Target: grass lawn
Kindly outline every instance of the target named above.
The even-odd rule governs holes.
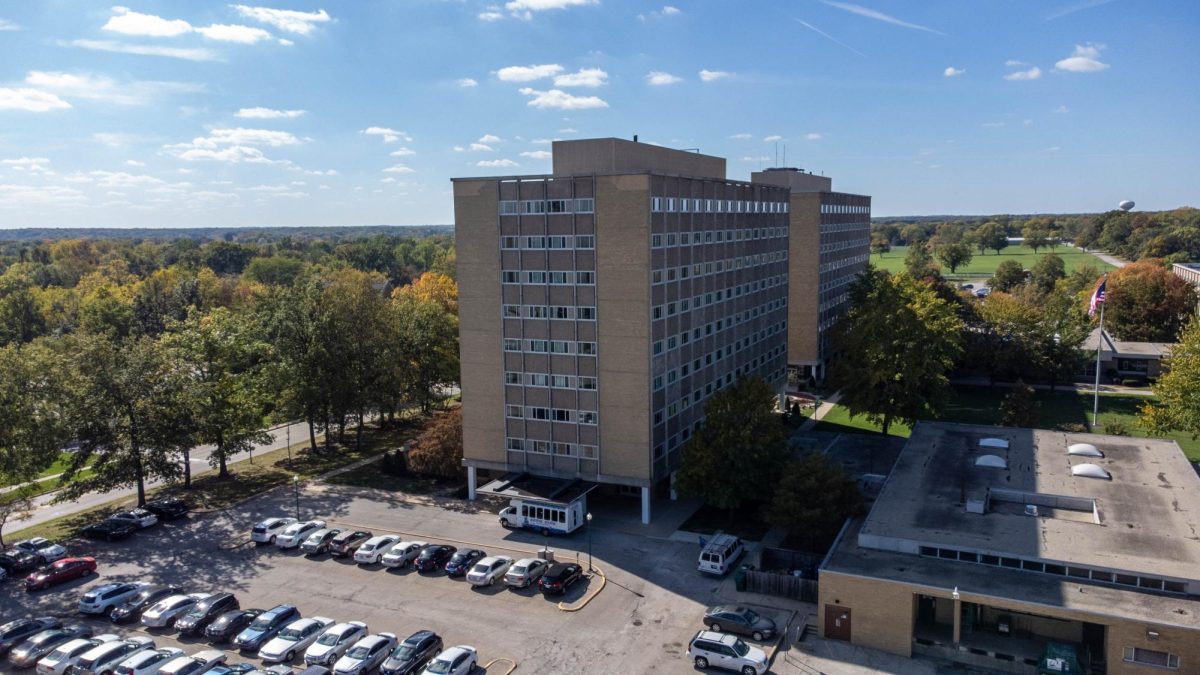
[[[327,479],[327,483],[371,488],[389,491],[424,495],[431,494],[439,489],[454,486],[462,481],[412,475],[393,475],[382,472],[380,461],[376,461]]]
[[[989,278],[1001,261],[1014,260],[1021,264],[1024,269],[1031,269],[1039,259],[1048,253],[1050,249],[1040,249],[1036,255],[1029,247],[1010,245],[998,254],[991,251],[981,255],[973,249],[974,256],[967,266],[959,268],[955,274],[951,275],[948,269],[943,267],[943,274],[948,278],[959,280]],[[1053,248],[1053,252],[1064,260],[1067,275],[1082,266],[1091,265],[1100,271],[1106,271],[1114,268],[1093,255],[1071,246],[1060,245]],[[882,256],[873,253],[870,257],[871,264],[878,268],[893,272],[903,271],[907,247],[893,247],[890,251]]]
[[[1000,402],[1008,390],[999,386],[994,390],[984,387],[957,387],[941,419],[945,421],[990,425],[998,424]],[[1085,425],[1091,418],[1093,399],[1090,393],[1037,390],[1035,397],[1040,405],[1038,427],[1043,428],[1056,428],[1066,424]],[[1147,433],[1137,426],[1137,413],[1142,403],[1153,400],[1153,397],[1113,394],[1100,394],[1100,427],[1096,433],[1105,433],[1105,426],[1115,423],[1123,425],[1130,436],[1148,437]],[[879,427],[869,423],[862,415],[851,420],[845,407],[838,405],[816,425],[815,430],[848,433],[879,433]],[[1187,434],[1172,434],[1164,437],[1177,442],[1190,461],[1200,461],[1200,441],[1194,440]],[[906,437],[910,435],[912,429],[894,423],[889,435]]]

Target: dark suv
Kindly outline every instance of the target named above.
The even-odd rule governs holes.
[[[168,497],[145,503],[144,508],[157,516],[161,520],[168,520],[180,517],[188,513],[188,507],[185,501],[177,497]]]
[[[183,616],[176,621],[175,626],[180,635],[200,635],[210,622],[225,613],[240,608],[240,604],[234,595],[230,593],[219,593],[206,598],[195,605]]]
[[[298,609],[291,605],[282,604],[275,607],[257,616],[254,621],[235,638],[233,642],[235,646],[244,651],[255,652],[276,635],[286,625],[302,617]]]
[[[116,623],[135,622],[139,619],[142,612],[157,602],[170,596],[180,594],[180,589],[169,586],[152,586],[142,590],[137,594],[122,604],[112,609],[109,614],[110,620]]]
[[[414,562],[415,568],[420,572],[433,572],[443,567],[451,558],[457,550],[454,546],[436,544],[432,544],[425,547],[417,557]]]
[[[398,645],[383,663],[379,672],[383,675],[414,675],[420,672],[422,667],[443,649],[443,639],[432,631],[422,630],[410,636]]]

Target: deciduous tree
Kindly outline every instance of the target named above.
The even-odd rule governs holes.
[[[1155,342],[1174,342],[1185,324],[1197,310],[1197,297],[1194,288],[1187,282],[1172,273],[1157,261],[1138,261],[1110,273],[1107,288],[1106,329],[1120,340]]]
[[[1035,399],[1035,392],[1033,388],[1018,379],[1002,401],[1000,408],[1000,424],[1003,426],[1029,428],[1035,428],[1038,424],[1038,412],[1039,406]]]
[[[415,473],[453,478],[463,475],[463,445],[461,408],[456,409],[434,415],[428,422],[424,430],[413,442],[408,454],[408,466]]]
[[[959,241],[944,243],[938,246],[935,252],[938,260],[944,265],[950,269],[951,274],[955,274],[958,268],[969,264],[973,257],[970,247],[966,244]]]
[[[832,541],[847,518],[859,515],[864,511],[864,499],[857,483],[837,464],[823,453],[813,453],[789,463],[783,471],[776,485],[773,496],[765,514],[769,522],[788,531],[791,535],[807,539],[810,551],[824,550],[821,545]]]
[[[1193,317],[1183,330],[1178,343],[1173,346],[1169,357],[1164,363],[1165,372],[1161,374],[1153,386],[1157,400],[1143,404],[1138,424],[1155,434],[1165,434],[1175,432],[1189,433],[1194,438],[1200,437],[1200,319]]]
[[[1053,253],[1049,253],[1038,260],[1033,266],[1030,279],[1033,285],[1040,293],[1045,294],[1053,292],[1058,281],[1066,277],[1065,264],[1061,257]]]
[[[995,270],[991,279],[989,279],[988,284],[992,289],[1007,292],[1011,291],[1024,283],[1026,278],[1025,272],[1021,264],[1014,260],[1005,260],[1000,263]]]

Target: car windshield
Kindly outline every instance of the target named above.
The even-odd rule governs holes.
[[[259,616],[250,624],[249,629],[255,631],[262,631],[268,629],[272,624],[274,617],[271,615],[264,614]]]
[[[277,638],[287,641],[298,641],[302,636],[302,631],[298,629],[286,628],[278,634]]]
[[[229,625],[233,620],[235,616],[227,615],[223,615],[216,620],[212,625],[212,627],[218,629],[222,629]]]
[[[749,647],[744,642],[740,640],[736,640],[733,645],[733,648],[736,654],[740,657],[744,657],[749,651]]]
[[[391,656],[392,659],[405,660],[409,659],[417,651],[413,645],[405,644],[401,644],[393,653]]]
[[[491,567],[488,565],[481,563],[474,565],[471,573],[480,574],[485,574],[490,571]]]
[[[0,639],[5,639],[21,633],[26,630],[27,624],[22,622],[5,630],[0,635]]]
[[[321,635],[317,641],[317,644],[325,646],[333,646],[338,644],[343,634],[335,633],[326,633]]]
[[[524,574],[528,569],[524,566],[518,565],[511,568],[510,572],[516,574]]]
[[[443,674],[447,674],[451,672],[452,662],[446,660],[436,659],[430,663],[426,672],[440,675]]]
[[[759,615],[752,610],[746,610],[743,614],[744,619],[749,623],[756,623],[759,619]]]
[[[185,615],[190,618],[201,618],[206,614],[207,610],[205,606],[198,604],[192,608],[189,612]]]
[[[54,650],[47,658],[50,660],[55,661],[60,660],[67,656],[70,652],[78,648],[76,647],[69,649],[62,649],[62,648]]]
[[[357,645],[348,651],[347,657],[352,659],[361,660],[366,658],[370,652],[370,647],[363,645]]]

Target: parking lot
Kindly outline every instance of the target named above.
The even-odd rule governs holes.
[[[77,544],[71,554],[93,553],[98,559],[98,575],[29,595],[19,582],[0,585],[0,619],[47,614],[71,616],[84,588],[111,581],[147,581],[177,585],[189,592],[233,591],[245,607],[267,608],[280,603],[294,603],[304,615],[366,622],[372,632],[389,631],[402,638],[420,629],[433,629],[450,645],[476,646],[484,672],[506,673],[514,662],[521,672],[570,673],[693,673],[693,668],[683,655],[707,604],[716,603],[731,581],[700,576],[695,569],[698,546],[598,528],[592,534],[593,561],[608,577],[604,589],[579,611],[563,611],[558,603],[575,603],[598,587],[600,578],[583,579],[562,596],[543,597],[536,589],[508,589],[501,584],[480,588],[441,573],[425,575],[408,568],[393,570],[323,555],[310,559],[299,552],[248,543],[251,525],[268,516],[296,516],[292,492],[283,490],[254,499],[220,514],[198,514],[142,532],[123,542]],[[301,492],[300,517],[325,519],[331,526],[367,529],[377,534],[400,533],[404,538],[482,548],[489,553],[531,558],[546,543],[560,560],[577,560],[587,567],[587,536],[582,530],[569,536],[545,539],[532,532],[503,530],[492,513],[456,500],[440,505],[405,501],[392,494],[362,489],[316,485]],[[208,646],[201,640],[153,631],[158,646],[180,646],[190,654]],[[230,662],[258,660],[230,653]],[[782,628],[788,613],[778,611],[774,616]]]

